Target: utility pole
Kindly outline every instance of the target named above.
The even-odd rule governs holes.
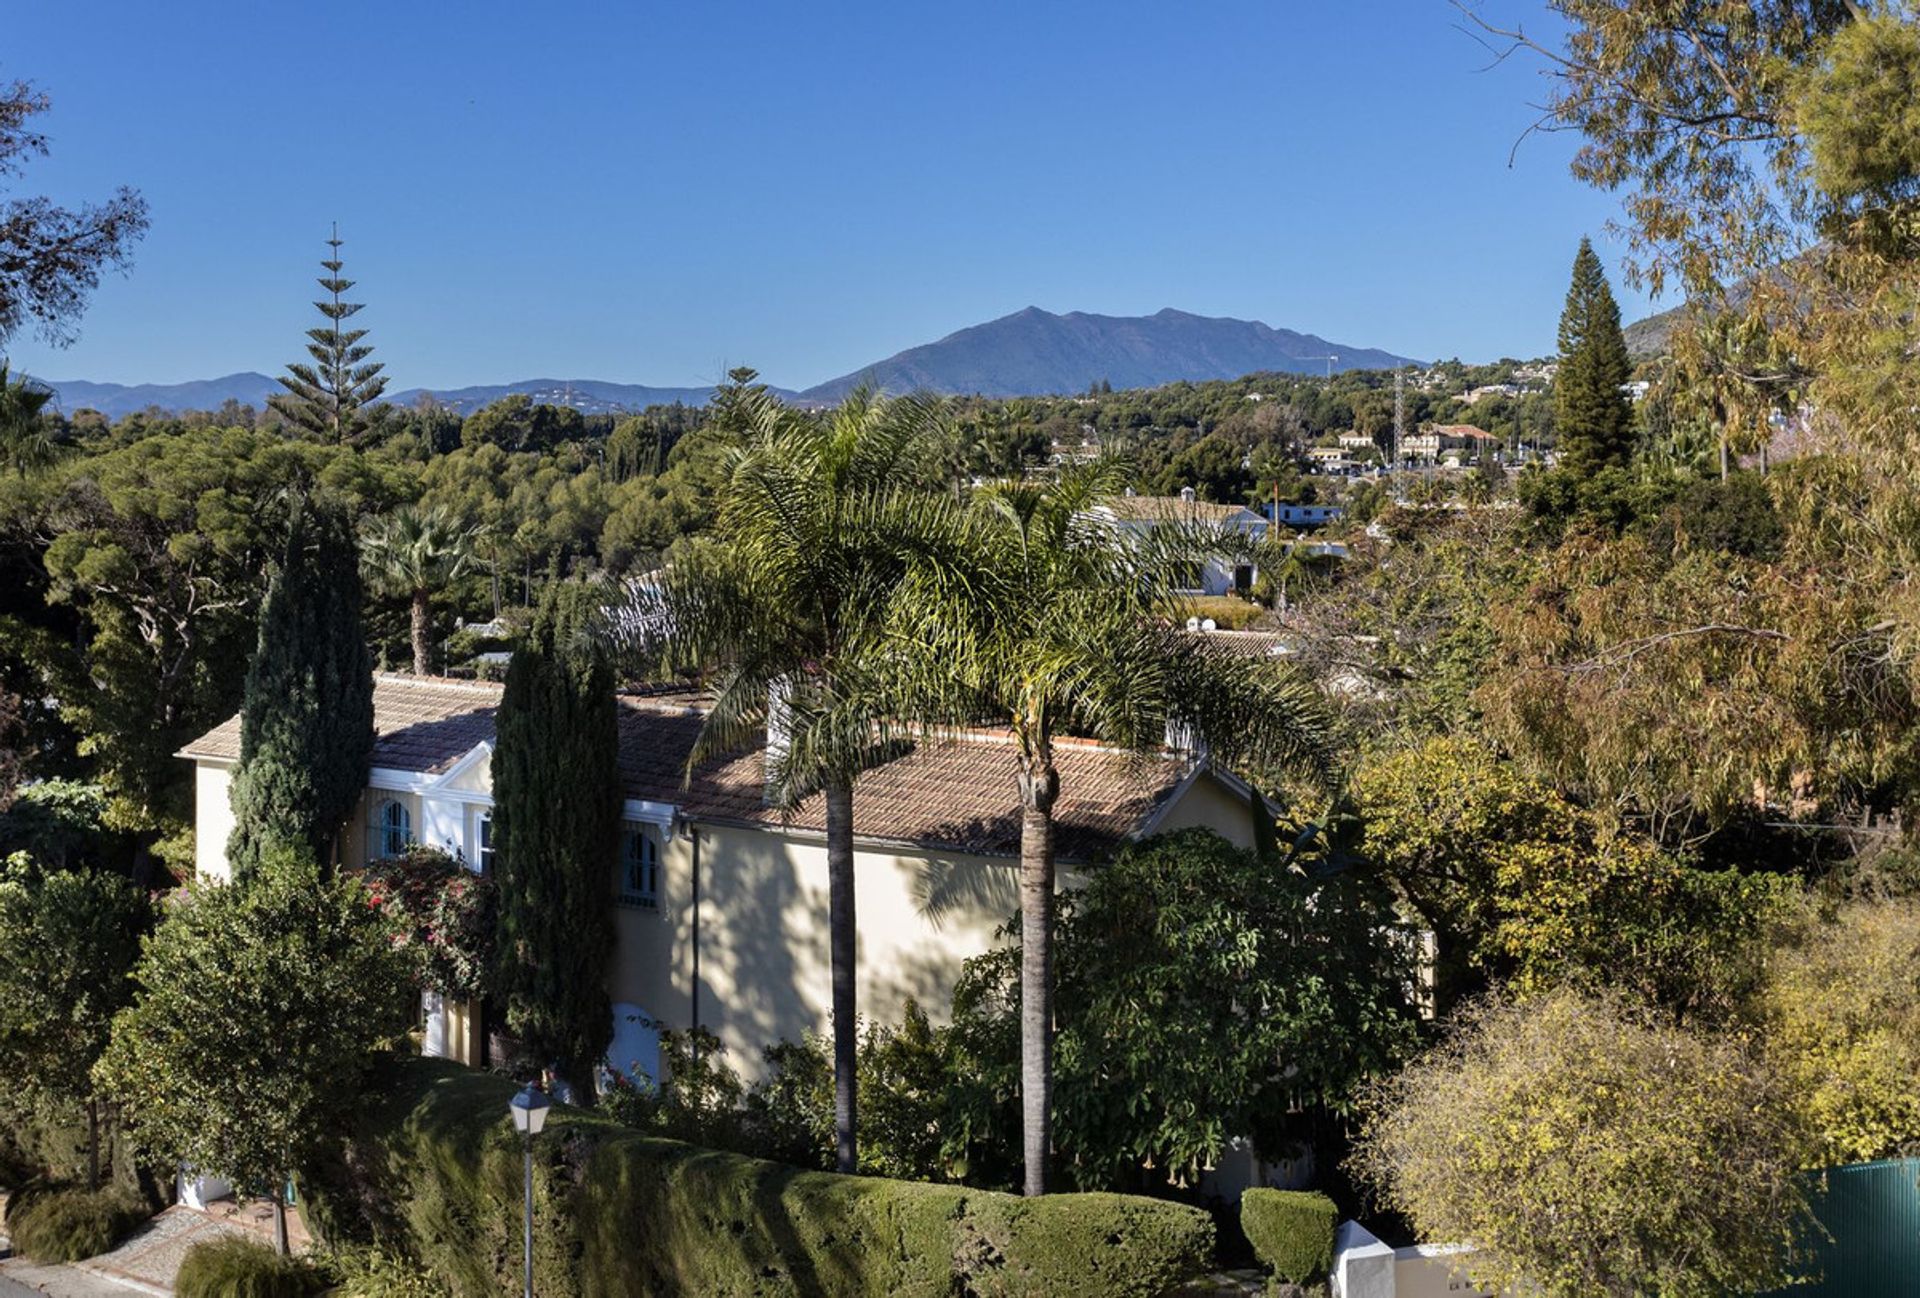
[[[1395,371],[1394,412],[1394,425],[1392,455],[1392,463],[1390,467],[1390,489],[1396,501],[1398,500],[1398,478],[1405,424],[1404,369]]]

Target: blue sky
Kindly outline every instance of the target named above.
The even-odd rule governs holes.
[[[1447,1],[1132,0],[818,0],[811,3],[343,0],[322,5],[196,0],[14,0],[0,76],[28,78],[53,95],[52,152],[11,189],[79,201],[129,182],[149,198],[154,223],[130,276],[104,282],[75,345],[61,353],[16,337],[13,359],[45,377],[161,383],[280,366],[298,354],[328,222],[339,219],[370,335],[397,386],[445,387],[544,376],[695,385],[749,363],[775,382],[802,387],[1022,306],[1136,315],[1165,307],[1248,318],[1421,357],[1531,355],[1548,352],[1576,241],[1588,232],[1611,267],[1620,251],[1602,232],[1618,201],[1568,178],[1569,137],[1533,137],[1507,162],[1544,88],[1531,66],[1492,68]],[[1486,15],[1552,31],[1537,0],[1480,0]],[[1629,320],[1645,305],[1615,279]]]

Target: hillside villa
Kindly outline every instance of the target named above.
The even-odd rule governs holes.
[[[703,718],[703,701],[690,694],[623,694],[619,699],[619,775],[625,805],[619,843],[607,862],[607,904],[615,913],[618,946],[606,976],[614,1011],[613,1065],[658,1073],[658,1030],[702,1026],[719,1034],[736,1069],[750,1081],[761,1074],[763,1045],[829,1030],[830,997],[823,799],[817,795],[784,812],[765,799],[763,748],[685,769]],[[858,996],[862,1014],[896,1020],[909,996],[940,1020],[962,961],[995,945],[994,930],[1016,912],[1019,817],[1013,749],[1005,735],[984,731],[921,746],[863,776],[855,794]],[[479,872],[491,866],[491,760],[501,685],[382,673],[374,680],[375,738],[369,786],[342,836],[341,865],[351,868],[420,844],[445,849]],[[1179,827],[1204,826],[1245,847],[1253,842],[1248,790],[1190,754],[1168,751],[1144,757],[1070,739],[1060,742],[1059,844],[1063,865],[1095,861],[1128,840]],[[196,867],[207,878],[229,879],[230,781],[240,751],[237,716],[182,749],[195,768]],[[427,1052],[475,1064],[485,1062],[484,1036],[477,1008],[426,997]]]

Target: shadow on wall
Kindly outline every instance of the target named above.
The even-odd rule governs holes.
[[[788,857],[778,836],[759,832],[702,829],[699,984],[699,1022],[726,1042],[730,1065],[750,1082],[762,1073],[762,1047],[797,1037],[809,1026],[824,1029],[830,988],[828,969],[828,898],[823,859],[819,879],[801,878],[801,866]]]

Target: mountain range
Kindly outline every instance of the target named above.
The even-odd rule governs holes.
[[[1033,307],[961,330],[797,392],[774,389],[809,406],[835,403],[863,382],[892,393],[915,390],[1000,397],[1078,393],[1104,381],[1116,389],[1160,386],[1170,382],[1227,379],[1259,372],[1321,373],[1331,369],[1391,368],[1419,362],[1386,351],[1340,343],[1254,321],[1201,316],[1168,308],[1146,317],[1116,317],[1077,312],[1058,314]],[[702,403],[712,394],[710,387],[655,387],[587,379],[530,379],[505,384],[446,389],[409,388],[387,394],[388,402],[408,406],[429,390],[439,402],[464,413],[522,391],[543,404],[569,404],[585,413],[636,411],[653,404]],[[250,371],[188,383],[127,385],[76,380],[48,380],[66,411],[90,407],[112,417],[148,408],[214,410],[229,398],[258,407],[280,387],[273,377]]]

